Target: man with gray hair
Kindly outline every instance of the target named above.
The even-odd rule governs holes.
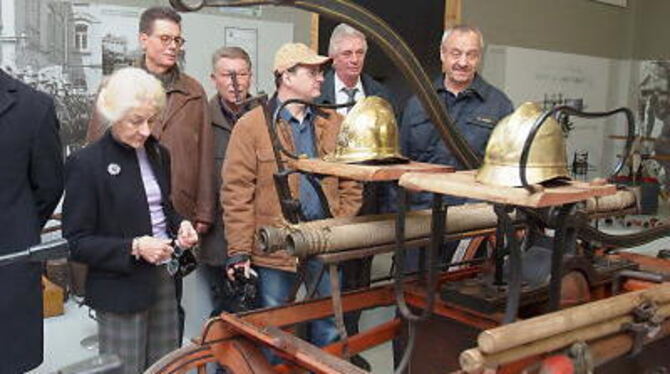
[[[394,104],[390,91],[379,82],[363,72],[364,65],[368,47],[365,35],[349,25],[343,23],[334,27],[329,44],[329,56],[332,60],[332,68],[325,74],[321,95],[315,102],[320,103],[341,104],[353,101],[357,101],[367,96],[379,96]],[[337,111],[342,114],[346,114],[350,108],[342,108]]]
[[[368,47],[366,37],[363,33],[347,24],[341,23],[334,28],[331,34],[329,45],[329,56],[332,60],[332,68],[325,74],[321,97],[317,99],[316,103],[341,104],[357,101],[367,96],[379,96],[395,105],[394,100],[389,90],[382,84],[363,72]],[[342,265],[343,275],[343,289],[350,290],[370,285],[370,276],[371,258],[347,261]],[[363,202],[359,215],[383,213],[385,200],[387,196],[385,186],[374,183],[364,185]],[[348,333],[352,335],[358,333],[359,311],[345,314],[345,321]],[[359,356],[354,356],[352,362],[365,369],[369,369],[369,365]],[[345,116],[352,107],[344,107],[336,110]]]
[[[433,85],[454,123],[471,147],[480,154],[484,153],[486,144],[494,127],[499,120],[514,110],[513,105],[505,94],[485,81],[478,73],[484,50],[483,36],[478,28],[466,25],[458,25],[444,31],[440,48],[440,56],[443,74],[436,78]],[[436,128],[425,111],[415,94],[407,103],[400,123],[402,154],[414,161],[450,165],[460,170],[464,168],[446,146]],[[417,210],[431,208],[432,194],[423,192],[410,194],[411,209]],[[412,248],[407,253],[405,267],[406,271],[413,271],[419,268],[419,248]],[[459,241],[446,242],[440,253],[440,260],[444,262],[451,261],[453,254],[459,245]],[[450,205],[464,203],[466,200],[450,197],[446,199]],[[401,344],[395,339],[394,344],[396,365]]]
[[[446,30],[443,35],[440,50],[443,74],[434,81],[434,86],[456,126],[461,132],[471,147],[480,154],[484,153],[487,141],[496,123],[514,109],[512,103],[504,93],[484,80],[478,73],[484,50],[483,34],[476,27],[465,25],[459,25]],[[415,161],[451,165],[459,169],[464,168],[443,143],[435,126],[430,120],[416,96],[408,100],[401,122],[401,146],[404,155]],[[431,207],[431,193],[412,194],[412,209],[423,209]]]
[[[215,51],[212,57],[212,66],[211,79],[217,91],[209,100],[209,109],[211,120],[211,126],[214,137],[214,156],[213,185],[217,195],[213,226],[202,238],[198,256],[209,285],[211,300],[214,307],[212,314],[218,314],[222,309],[231,312],[237,312],[241,305],[231,305],[231,297],[225,293],[227,278],[224,264],[226,260],[227,249],[222,218],[222,211],[219,201],[219,192],[222,181],[221,170],[233,127],[237,121],[241,117],[249,110],[248,106],[240,105],[240,102],[248,98],[252,80],[252,62],[246,51],[238,47],[221,47]]]

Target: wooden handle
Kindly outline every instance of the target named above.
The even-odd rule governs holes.
[[[460,363],[463,370],[469,373],[478,371],[488,367],[493,367],[517,361],[524,358],[546,353],[554,352],[577,342],[587,342],[622,332],[622,326],[627,323],[633,322],[633,318],[627,314],[619,317],[574,330],[535,341],[524,345],[516,346],[510,349],[491,354],[486,354],[477,348],[470,349],[462,352],[459,358]],[[660,307],[657,311],[656,315],[666,320],[670,315],[670,303]],[[670,323],[667,320],[663,323]]]
[[[489,354],[496,353],[514,347],[552,336],[567,331],[573,330],[628,314],[643,302],[649,300],[653,301],[658,304],[665,304],[670,302],[670,284],[664,284],[646,290],[629,293],[586,304],[560,311],[543,315],[526,320],[484,331],[478,337],[478,347],[484,353]]]

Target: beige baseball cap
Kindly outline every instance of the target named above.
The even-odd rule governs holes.
[[[303,43],[288,43],[281,46],[277,52],[276,52],[273,71],[280,74],[293,67],[299,64],[310,65],[320,65],[330,61],[329,57],[319,55]]]

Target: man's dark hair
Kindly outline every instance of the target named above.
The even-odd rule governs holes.
[[[274,80],[276,88],[278,90],[281,85],[283,73],[280,73],[275,71],[274,74]],[[300,65],[296,65],[292,67],[287,69],[286,70],[284,73],[288,72],[293,73],[298,69],[296,68]]]
[[[161,6],[157,6],[146,9],[141,15],[139,26],[139,32],[149,35],[152,33],[153,29],[154,21],[159,20],[166,20],[171,21],[181,26],[181,16],[173,9],[169,7]]]

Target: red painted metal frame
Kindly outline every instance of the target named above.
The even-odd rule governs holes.
[[[146,373],[179,373],[198,368],[201,372],[206,363],[213,362],[234,366],[234,374],[255,373],[295,373],[310,369],[318,373],[333,374],[344,372],[327,368],[326,362],[337,362],[335,357],[343,357],[343,343],[338,342],[318,350],[303,341],[292,343],[280,338],[272,338],[272,332],[278,328],[289,330],[296,324],[333,315],[332,304],[329,298],[301,302],[281,307],[264,309],[238,315],[224,314],[207,322],[200,337],[193,345],[182,348],[165,357],[149,369]],[[389,284],[363,290],[345,293],[343,297],[344,312],[394,305],[393,286]],[[393,319],[349,338],[348,347],[350,354],[356,354],[390,340],[399,335],[402,323],[399,319]],[[461,306],[438,302],[433,310],[436,314],[479,329],[486,329],[499,325],[501,314],[486,314],[467,309]],[[408,304],[419,309],[426,306],[426,289],[418,279],[408,279],[404,290]],[[530,366],[538,365],[546,355],[527,358],[499,367],[496,373],[519,373]],[[470,267],[440,275],[440,284],[472,277],[482,271],[482,267]],[[271,368],[257,349],[259,341],[264,346],[271,348],[286,359],[286,363]],[[621,256],[630,260],[670,271],[670,261],[636,256]],[[624,292],[651,287],[653,283],[629,279],[621,284]],[[593,299],[609,297],[610,290],[600,286],[592,290]]]

